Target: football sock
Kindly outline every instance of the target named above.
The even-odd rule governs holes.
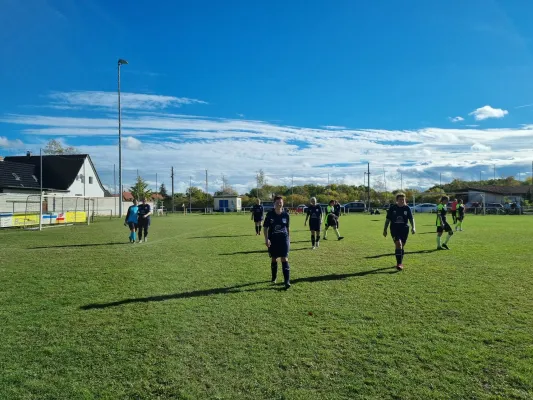
[[[288,261],[284,262],[282,262],[282,270],[284,278],[284,281],[285,285],[291,284],[290,283],[290,267]]]
[[[315,237],[314,233],[311,234],[311,239],[312,245],[314,248],[315,244]]]
[[[340,234],[337,228],[334,229],[337,237],[338,239],[340,236]]]
[[[260,224],[258,227],[258,231],[259,235],[261,232],[261,228],[262,228]]]
[[[277,277],[278,263],[274,261],[275,262],[271,262],[271,265],[272,281],[275,281]]]
[[[260,233],[259,232],[258,226],[256,224],[255,229],[256,234]]]
[[[453,234],[449,233],[446,238],[444,242],[444,244],[447,244],[449,241],[452,235]]]
[[[395,248],[395,254],[396,260],[398,265],[402,263],[402,249]]]
[[[318,232],[316,238],[316,242],[317,246],[319,244],[320,236],[320,232]]]
[[[328,230],[327,227],[324,232],[324,238],[326,239],[327,238],[327,234]]]
[[[136,238],[136,232],[132,232],[132,238],[135,242]]]
[[[133,233],[130,232],[129,239],[131,241],[133,237]]]
[[[440,247],[441,247],[441,236],[437,236],[437,246]]]

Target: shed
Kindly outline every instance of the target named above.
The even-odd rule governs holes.
[[[221,196],[214,196],[214,211],[241,211],[242,207],[241,196],[223,195]]]

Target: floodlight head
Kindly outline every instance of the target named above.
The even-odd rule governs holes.
[[[128,61],[127,61],[123,59],[119,59],[118,61],[118,65],[128,64]]]

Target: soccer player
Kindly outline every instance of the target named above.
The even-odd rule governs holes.
[[[446,218],[447,208],[446,206],[449,200],[448,196],[442,196],[440,204],[438,204],[437,209],[437,216],[436,220],[437,230],[437,249],[442,250],[444,249],[449,250],[447,244],[453,234],[453,231],[451,227],[447,222]],[[444,231],[448,233],[444,243],[441,244],[441,237]]]
[[[141,199],[142,204],[138,206],[138,238],[139,244],[143,239],[143,230],[144,232],[144,242],[147,242],[148,230],[151,221],[150,217],[153,213],[150,205],[146,203],[146,197]]]
[[[283,210],[283,198],[277,195],[274,199],[274,210],[269,211],[266,216],[263,224],[264,230],[265,245],[267,246],[271,262],[272,283],[276,283],[278,267],[277,259],[280,258],[282,263],[282,269],[284,280],[285,290],[290,289],[290,269],[288,257],[290,246],[290,218],[288,213]]]
[[[128,208],[125,220],[124,225],[129,227],[130,231],[129,242],[131,243],[135,243],[136,237],[136,231],[138,227],[138,212],[137,199],[133,199],[133,204]]]
[[[456,198],[454,199],[453,200],[451,206],[451,211],[453,224],[457,224],[457,206],[458,202]]]
[[[387,235],[387,229],[390,223],[390,230],[391,236],[395,244],[395,254],[397,263],[396,267],[399,271],[403,270],[403,258],[405,253],[404,249],[409,235],[409,227],[408,222],[410,222],[412,235],[416,233],[415,226],[415,222],[411,210],[407,205],[405,201],[405,193],[398,193],[396,196],[396,204],[389,207],[386,218],[383,234],[385,238]]]
[[[340,217],[341,211],[341,207],[340,203],[336,200],[334,202],[334,213],[337,217],[337,228],[339,227],[339,223],[338,221]]]
[[[458,215],[458,217],[455,228],[455,231],[463,231],[462,226],[465,214],[465,207],[463,203],[463,200],[459,200],[459,203],[457,207]]]
[[[261,204],[261,200],[258,198],[255,205],[252,207],[251,212],[251,218],[254,222],[255,223],[255,227],[256,235],[260,235],[261,231],[261,222],[263,221],[264,213],[264,209],[262,205]]]
[[[304,223],[305,227],[309,218],[309,224],[311,235],[312,248],[315,249],[319,247],[320,233],[322,221],[322,210],[320,206],[316,204],[316,198],[312,197],[310,200],[310,205],[307,210],[307,214]]]
[[[328,228],[331,227],[333,228],[337,236],[338,240],[340,240],[344,239],[344,237],[340,235],[338,228],[338,218],[335,212],[334,206],[335,202],[334,200],[331,200],[327,208],[328,212],[326,218],[324,237],[325,238],[322,239],[327,240],[327,236]]]

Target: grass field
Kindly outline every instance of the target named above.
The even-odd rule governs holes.
[[[418,234],[409,236],[404,272],[395,272],[392,240],[382,237],[384,216],[357,215],[340,218],[340,229],[346,240],[338,242],[332,232],[317,251],[310,250],[309,235],[302,216],[291,217],[291,264],[293,285],[288,292],[270,284],[270,267],[262,239],[256,236],[249,216],[178,216],[153,218],[149,243],[132,245],[126,243],[128,232],[118,220],[99,221],[90,226],[64,227],[37,232],[0,231],[0,399],[450,399],[533,399],[533,218],[526,216],[468,216],[463,228],[449,243],[450,251],[435,251],[434,216],[416,215]]]

